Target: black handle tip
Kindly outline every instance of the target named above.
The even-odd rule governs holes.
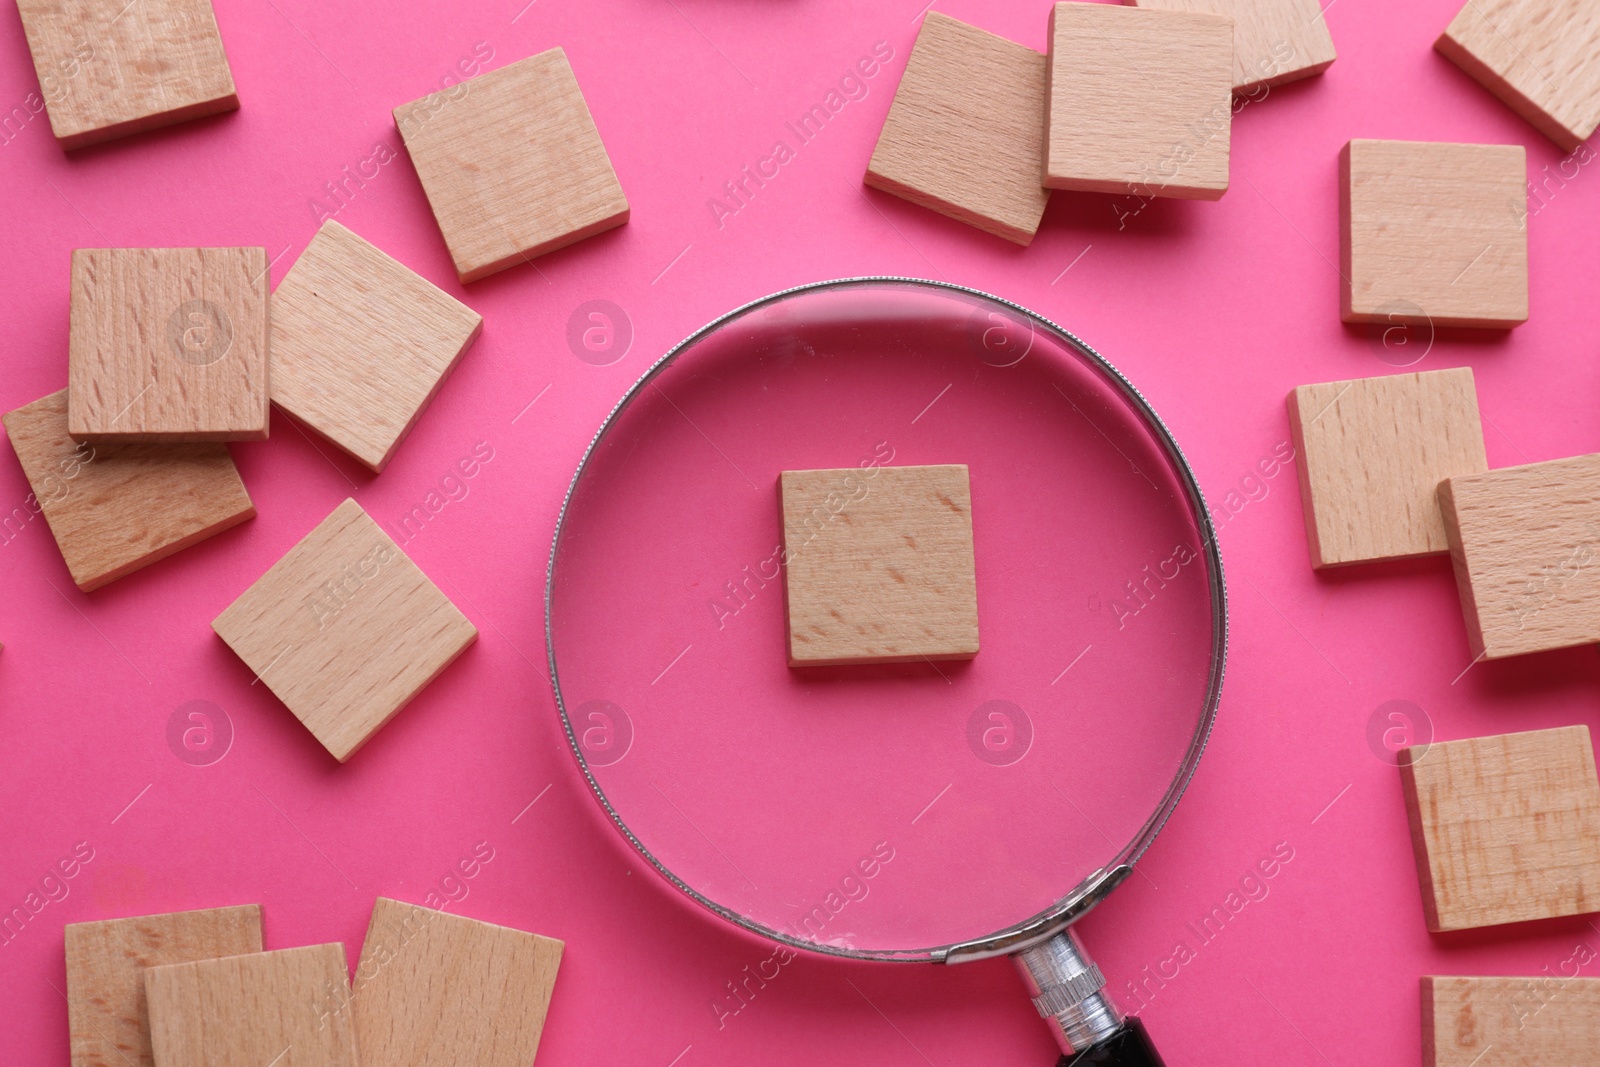
[[[1131,1016],[1110,1037],[1071,1056],[1062,1055],[1056,1067],[1165,1067],[1164,1062],[1150,1041],[1147,1031],[1137,1018]]]

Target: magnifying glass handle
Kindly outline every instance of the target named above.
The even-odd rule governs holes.
[[[1105,980],[1070,927],[1012,956],[1040,1015],[1048,1022],[1063,1054],[1056,1067],[1165,1067],[1138,1018],[1124,1017],[1104,989]]]
[[[1142,1023],[1135,1017],[1128,1017],[1111,1036],[1097,1044],[1070,1055],[1062,1054],[1056,1067],[1165,1067],[1164,1062],[1152,1044]]]

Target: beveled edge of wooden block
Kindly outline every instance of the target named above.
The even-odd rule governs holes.
[[[1402,747],[1397,753],[1397,757],[1414,860],[1418,876],[1421,899],[1427,930],[1437,933],[1447,929],[1441,925],[1426,832],[1423,822],[1415,774],[1415,766],[1435,744]]]
[[[196,119],[238,110],[240,103],[230,70],[228,91],[215,97],[170,110],[103,126],[76,131],[59,131],[52,118],[52,132],[59,146],[65,151],[71,151],[145,132],[161,129]]]
[[[1286,405],[1291,433],[1291,439],[1296,455],[1297,480],[1301,499],[1302,513],[1310,557],[1313,569],[1322,569],[1332,565],[1323,553],[1310,480],[1309,462],[1305,445],[1303,416],[1300,407],[1302,392],[1307,386],[1301,385],[1291,388],[1286,397]]]
[[[1476,5],[1468,0],[1433,44],[1435,50],[1454,64],[1502,103],[1532,125],[1564,151],[1573,152],[1593,134],[1600,120],[1584,129],[1569,128],[1540,105],[1514,86],[1474,53],[1460,35],[1458,24],[1469,18]]]
[[[1422,1067],[1437,1067],[1436,1031],[1435,1012],[1434,976],[1424,975],[1419,977],[1420,1002],[1421,1016]]]

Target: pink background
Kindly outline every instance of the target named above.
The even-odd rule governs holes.
[[[0,408],[9,410],[65,385],[68,257],[73,246],[265,244],[279,280],[318,224],[309,202],[383,143],[397,152],[336,217],[484,313],[486,328],[384,475],[376,478],[277,415],[271,441],[233,449],[261,515],[255,521],[87,597],[76,593],[42,520],[0,543],[0,812],[0,910],[19,906],[80,840],[95,857],[0,953],[7,1059],[67,1062],[62,923],[259,900],[269,948],[341,939],[354,960],[375,894],[421,901],[482,841],[494,850],[452,910],[567,940],[539,1063],[1048,1063],[1052,1046],[1004,961],[944,969],[797,959],[720,1029],[712,1003],[772,950],[678,901],[606,825],[568,755],[543,674],[542,567],[560,496],[590,432],[635,375],[673,342],[735,305],[800,281],[865,273],[929,275],[997,292],[1059,320],[1104,352],[1142,388],[1181,440],[1218,512],[1232,595],[1233,656],[1219,724],[1191,790],[1135,877],[1081,927],[1117,992],[1150,969],[1142,1015],[1173,1065],[1247,1062],[1416,1064],[1419,975],[1553,973],[1600,932],[1583,917],[1441,937],[1425,932],[1396,772],[1368,746],[1368,721],[1386,700],[1413,701],[1443,739],[1593,721],[1600,662],[1590,648],[1471,667],[1448,562],[1435,560],[1316,576],[1309,569],[1293,471],[1251,477],[1289,435],[1282,397],[1294,384],[1390,372],[1366,330],[1338,324],[1336,151],[1350,136],[1525,143],[1533,175],[1563,155],[1429,48],[1457,0],[1340,0],[1327,15],[1341,59],[1320,79],[1276,90],[1235,117],[1232,190],[1218,204],[1155,203],[1119,228],[1114,198],[1057,194],[1033,247],[1023,250],[859,186],[859,181],[917,27],[918,5],[517,2],[439,7],[219,0],[217,13],[244,106],[240,112],[64,156],[41,115],[7,133],[0,160],[7,238],[0,281],[9,312]],[[211,633],[208,621],[347,494],[390,528],[480,441],[495,457],[405,548],[483,631],[479,643],[345,766],[337,765]],[[496,66],[558,44],[566,47],[634,211],[627,227],[460,290],[388,111],[432,89],[482,41]],[[1591,326],[1600,182],[1583,167],[1529,219],[1533,319],[1512,334],[1439,336],[1419,367],[1474,366],[1493,466],[1600,450],[1592,416],[1600,375]],[[213,701],[233,722],[233,749],[206,768],[182,763],[167,746],[167,718],[187,700]],[[565,341],[568,316],[593,298],[620,304],[635,328],[630,351],[605,368],[577,359]],[[787,127],[882,40],[894,57],[812,142],[797,146]],[[939,2],[939,10],[1042,48],[1047,4]],[[706,201],[783,138],[795,156],[748,204],[718,222]],[[1274,849],[1292,858],[1212,941],[1189,928]],[[17,19],[0,16],[0,105],[9,110],[39,90]],[[0,461],[0,501],[8,512],[29,493],[16,464]]]

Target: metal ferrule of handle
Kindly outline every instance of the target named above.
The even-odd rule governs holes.
[[[1111,1037],[1123,1023],[1123,1015],[1104,991],[1105,981],[1099,969],[1088,957],[1075,933],[1068,928],[1042,942],[1019,952],[1013,957],[1040,1015],[1047,1020],[1062,1052],[1071,1055]]]

